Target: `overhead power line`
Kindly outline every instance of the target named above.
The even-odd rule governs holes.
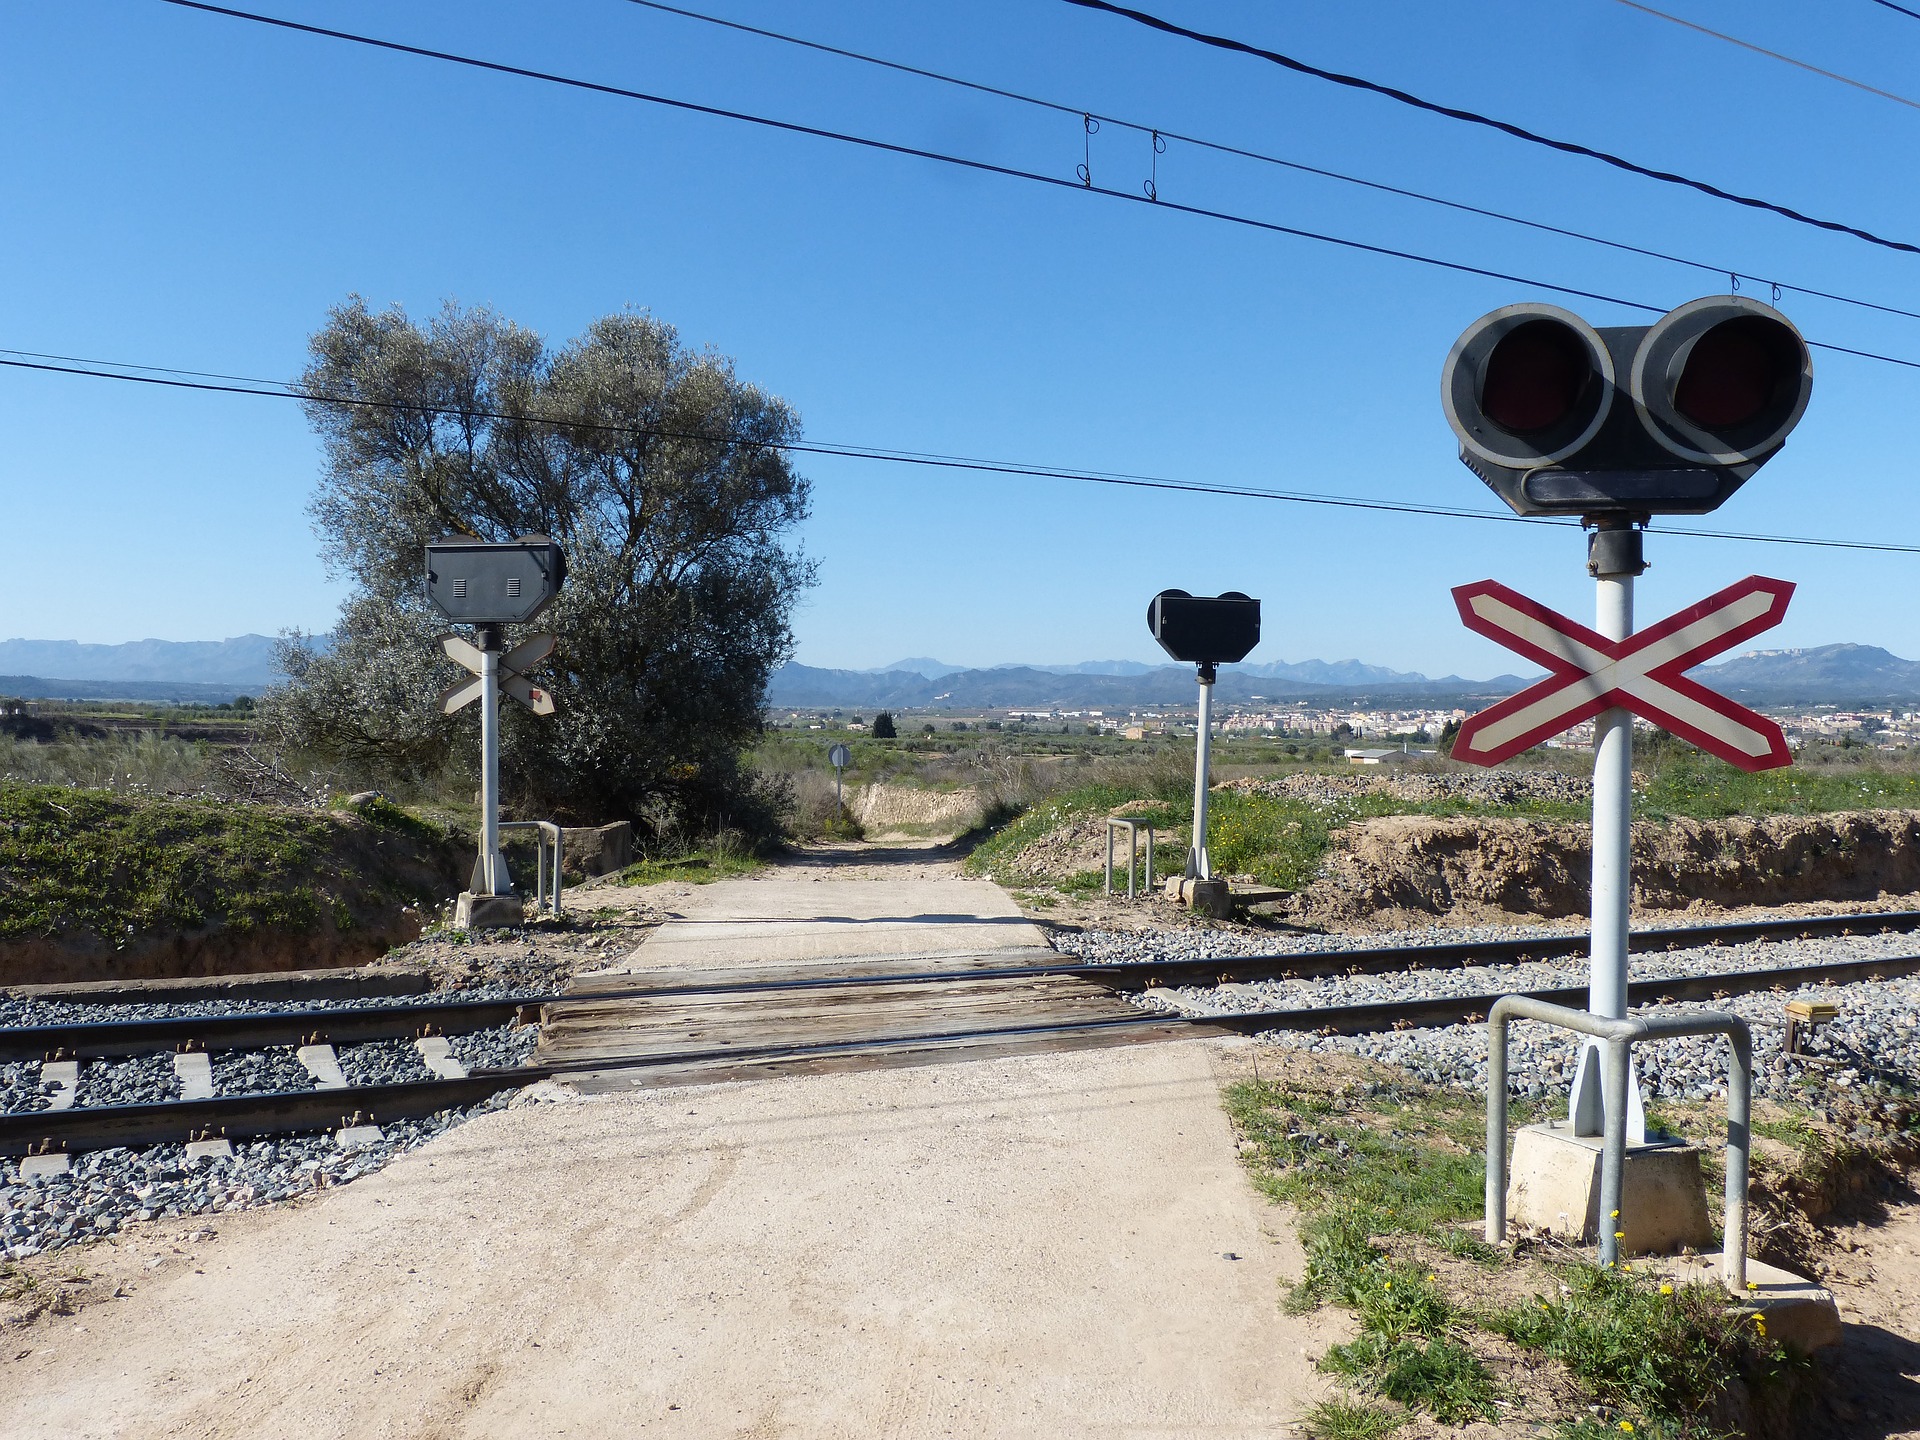
[[[1605,237],[1310,164],[1269,153],[1190,135],[1162,126],[1028,94],[654,0],[626,0],[630,4],[1038,108],[1079,120],[1091,119],[1099,123],[1225,155],[1250,160],[1456,211],[1693,269],[1708,274],[1748,279],[1804,295],[1919,320],[1920,312],[1819,289]]]
[[[1873,0],[1873,2],[1907,17],[1920,20],[1920,12],[1899,4],[1893,3],[1893,0]]]
[[[1183,203],[950,154],[625,88],[288,20],[193,0],[160,0],[165,4],[468,67],[765,127],[777,131],[850,144],[875,151],[946,164],[974,171],[1113,199],[1428,266],[1455,273],[1504,281],[1659,315],[1669,307],[1420,253]],[[1919,361],[1809,339],[1809,346],[1912,369],[1920,369]]]
[[[1821,68],[1804,61],[1641,3],[1637,0],[1615,0],[1628,8],[1814,74],[1920,111],[1920,101],[1866,83],[1848,76]]]
[[[1247,498],[1338,509],[1576,529],[1574,520],[1526,518],[1500,511],[1393,501],[1324,493],[1179,480],[1174,478],[821,441],[770,441],[755,437],[575,420],[569,417],[430,404],[389,398],[333,394],[256,377],[133,364],[17,350],[0,350],[0,367],[149,385],[157,387],[440,416],[454,419],[542,425],[589,432],[761,448],[927,468],[1079,482],[1127,488]],[[1920,555],[1920,545],[1649,526],[1654,533],[1791,546]]]
[[[1573,142],[1556,139],[1483,114],[1430,101],[1402,90],[1356,76],[1328,70],[1284,54],[1227,37],[1194,30],[1148,13],[1115,4],[1108,0],[1064,0],[1069,4],[1118,16],[1159,31],[1208,46],[1258,58],[1298,73],[1348,88],[1376,94],[1429,113],[1488,128],[1532,144],[1594,160],[1632,174],[1686,188],[1745,207],[1765,211],[1808,226],[1849,235],[1875,245],[1900,252],[1920,254],[1920,245],[1887,238],[1853,225],[1814,217],[1784,205],[1726,190],[1708,182],[1643,165],[1620,156]]]

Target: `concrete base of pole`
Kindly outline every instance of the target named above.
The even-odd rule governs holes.
[[[478,895],[469,891],[461,893],[457,901],[453,922],[455,929],[474,930],[498,928],[518,928],[526,924],[524,905],[520,899],[510,896]]]
[[[1233,912],[1233,900],[1227,881],[1223,879],[1202,879],[1187,877],[1170,877],[1166,883],[1165,892],[1168,899],[1186,906],[1198,914],[1217,919],[1231,919]]]
[[[1625,1231],[1621,1254],[1667,1254],[1682,1247],[1703,1248],[1714,1243],[1699,1149],[1679,1142],[1655,1142],[1629,1146],[1625,1154],[1619,1219],[1600,1215],[1602,1139],[1575,1135],[1566,1120],[1520,1128],[1515,1137],[1509,1176],[1507,1207],[1509,1224],[1543,1230],[1577,1243],[1596,1242],[1603,1219],[1613,1231]]]
[[[1768,1340],[1777,1340],[1804,1354],[1838,1343],[1842,1337],[1842,1326],[1833,1292],[1806,1278],[1749,1257],[1746,1263],[1748,1288],[1742,1297],[1752,1311],[1764,1317]],[[1647,1274],[1671,1279],[1675,1284],[1719,1285],[1722,1272],[1719,1252],[1677,1257],[1661,1257],[1634,1268]]]

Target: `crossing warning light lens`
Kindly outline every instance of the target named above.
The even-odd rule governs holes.
[[[1577,407],[1594,373],[1587,344],[1573,329],[1552,319],[1542,318],[1525,322],[1503,335],[1486,359],[1480,406],[1489,419],[1509,433],[1524,435],[1545,431],[1565,420]]]
[[[1674,406],[1683,416],[1706,428],[1719,429],[1742,425],[1760,417],[1791,386],[1797,385],[1802,355],[1783,328],[1759,316],[1746,316],[1719,324],[1702,335],[1689,353],[1675,388]]]

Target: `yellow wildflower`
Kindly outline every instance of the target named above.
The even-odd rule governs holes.
[[[1671,1283],[1662,1283],[1659,1288],[1659,1293],[1663,1295],[1671,1295],[1675,1292]]]

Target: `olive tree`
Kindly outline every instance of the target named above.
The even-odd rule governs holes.
[[[286,742],[376,775],[413,776],[477,766],[474,711],[441,716],[438,691],[464,674],[441,656],[435,638],[450,627],[424,600],[422,545],[450,533],[500,541],[535,532],[557,538],[568,552],[569,576],[558,600],[533,623],[559,636],[559,648],[538,674],[558,707],[548,720],[505,706],[502,785],[510,801],[534,813],[583,820],[633,818],[657,834],[724,825],[750,830],[767,818],[740,759],[759,731],[767,677],[791,653],[790,609],[814,571],[791,537],[808,512],[809,487],[784,448],[799,437],[800,420],[786,403],[739,378],[727,357],[683,346],[674,328],[641,312],[607,315],[560,349],[489,310],[447,306],[423,324],[396,308],[375,312],[356,296],[330,312],[299,383],[326,461],[310,510],[330,570],[353,588],[325,654],[295,635],[281,649],[288,682],[261,702]]]

